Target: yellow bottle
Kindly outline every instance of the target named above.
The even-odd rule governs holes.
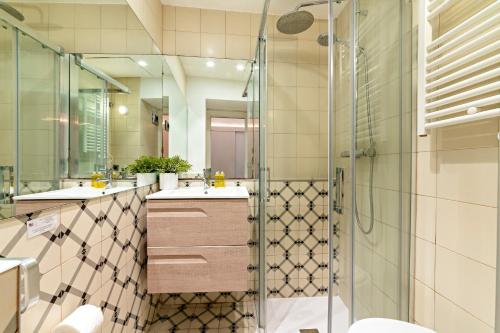
[[[221,181],[220,173],[218,170],[215,174],[214,179],[214,187],[217,188],[222,187],[220,186],[221,184],[220,180]]]
[[[223,171],[220,174],[220,187],[225,187],[225,175]]]

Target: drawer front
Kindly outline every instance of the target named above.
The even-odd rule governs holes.
[[[244,291],[248,289],[247,281],[248,275],[247,270],[250,252],[248,246],[208,246],[206,247],[172,248],[148,248],[147,280],[149,293],[175,293],[208,292],[239,291]]]
[[[204,246],[246,245],[249,237],[248,232],[248,201],[244,199],[218,200],[211,199],[209,200],[150,200],[147,204],[147,235],[148,247]]]

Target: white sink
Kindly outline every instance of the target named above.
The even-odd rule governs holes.
[[[190,187],[184,187],[172,190],[162,190],[153,194],[146,196],[146,199],[150,200],[173,199],[249,199],[249,194],[247,188],[243,186],[235,186],[220,188],[211,187],[205,190],[203,186],[194,186]]]
[[[368,318],[355,322],[350,328],[348,333],[436,333],[435,331],[413,324],[406,322],[396,320],[381,318]]]
[[[17,201],[34,200],[86,200],[96,198],[102,196],[121,192],[129,190],[134,187],[120,186],[108,189],[99,189],[91,187],[76,187],[45,192],[36,193],[24,195],[15,196],[13,199]]]

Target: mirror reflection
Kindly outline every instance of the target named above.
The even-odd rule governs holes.
[[[87,178],[95,171],[105,171],[110,168],[117,172],[123,172],[128,165],[141,156],[161,156],[163,147],[163,136],[169,133],[162,130],[164,115],[168,117],[168,105],[163,108],[162,79],[165,66],[163,56],[151,55],[95,55],[89,54],[76,61],[80,66],[71,77],[71,86],[76,86],[71,91],[70,160],[70,178]]]
[[[24,196],[85,184],[98,172],[114,186],[124,186],[120,181],[128,181],[127,186],[133,185],[135,178],[126,168],[141,156],[156,157],[180,157],[192,166],[189,171],[181,174],[181,178],[199,178],[205,168],[224,173],[227,179],[252,178],[254,171],[248,168],[252,159],[254,122],[244,92],[252,65],[248,61],[157,55],[103,54],[92,53],[63,55],[26,36],[19,40],[21,49],[31,61],[24,63],[21,55],[19,80],[28,92],[21,94],[20,107],[21,122],[17,125],[14,118],[15,108],[1,110],[9,121],[2,122],[3,129],[1,133],[4,142],[11,142],[10,148],[2,153],[1,169],[2,199],[2,218],[31,211]],[[45,67],[32,68],[33,59],[43,63]],[[19,132],[19,150],[16,156],[16,136]],[[35,205],[38,209],[47,207],[48,201],[43,205]],[[28,199],[40,200],[42,195]],[[10,39],[4,36],[5,43]]]

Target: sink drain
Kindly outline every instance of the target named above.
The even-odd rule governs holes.
[[[319,333],[319,330],[317,329],[301,329],[300,328],[299,333]]]

